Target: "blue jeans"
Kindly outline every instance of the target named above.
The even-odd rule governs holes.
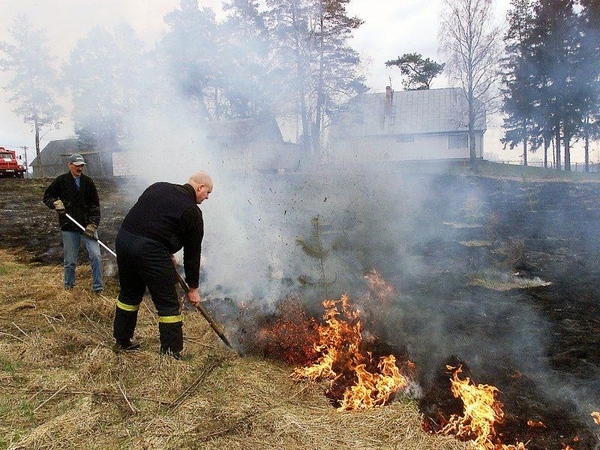
[[[75,270],[78,258],[80,243],[82,238],[87,250],[91,266],[93,279],[92,290],[99,291],[103,289],[102,259],[99,245],[97,241],[89,238],[79,232],[66,231],[62,231],[64,254],[64,280],[65,288],[70,289],[75,285]]]

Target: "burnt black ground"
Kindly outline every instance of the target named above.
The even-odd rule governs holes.
[[[62,242],[58,226],[57,214],[42,203],[42,197],[47,186],[51,183],[52,179],[0,179],[0,191],[2,195],[0,199],[0,240],[2,248],[19,250],[18,254],[23,261],[50,264],[62,263]],[[101,180],[95,180],[101,201],[102,216],[100,232],[100,239],[113,249],[118,228],[124,216],[132,205],[141,187],[136,183],[119,180]],[[86,257],[84,250],[80,255],[84,262]]]
[[[458,248],[453,241],[429,243],[434,255],[430,256],[436,269],[432,279],[418,281],[427,296],[437,295],[449,301],[443,307],[453,310],[445,316],[456,320],[445,337],[460,342],[453,347],[458,357],[466,357],[465,368],[474,381],[498,386],[507,416],[505,426],[500,428],[505,435],[505,445],[518,441],[529,442],[528,449],[562,448],[565,443],[576,449],[596,449],[599,444],[600,427],[591,421],[590,412],[597,411],[600,398],[600,308],[599,275],[600,190],[598,184],[579,184],[559,182],[520,182],[485,179],[463,179],[441,184],[434,211],[453,200],[469,184],[485,198],[483,228],[461,229],[459,240],[490,239],[495,243],[489,247]],[[459,278],[469,279],[473,273],[484,273],[489,270],[517,274],[519,278],[530,279],[540,278],[551,285],[500,291],[462,284]],[[436,376],[428,386],[429,391],[421,403],[423,411],[433,413],[433,406],[450,400],[444,397],[449,385],[443,366],[438,366]],[[464,214],[455,214],[460,208],[450,208],[446,220],[464,221]],[[439,274],[444,261],[449,264],[440,288]],[[460,340],[470,342],[469,337],[481,341],[481,346],[461,345]],[[544,423],[545,427],[527,427],[525,420]],[[455,314],[457,310],[469,310],[472,314]]]
[[[451,397],[445,363],[460,360],[473,381],[498,386],[507,418],[501,430],[505,445],[525,440],[528,449],[559,449],[569,444],[574,450],[595,449],[600,445],[600,426],[593,423],[590,412],[600,410],[600,183],[543,182],[440,175],[419,175],[391,188],[399,193],[390,200],[381,199],[378,182],[368,188],[358,185],[359,194],[371,201],[358,212],[341,215],[336,225],[341,246],[366,269],[376,267],[398,290],[397,298],[383,317],[375,318],[374,332],[392,348],[403,348],[416,365],[418,380],[424,392],[420,405],[434,430],[441,414],[447,417],[458,403]],[[55,214],[40,203],[43,192],[50,180],[4,179],[0,181],[0,246],[14,250],[23,261],[60,265],[62,254]],[[140,191],[140,185],[122,180],[96,180],[102,201],[103,222],[100,231],[100,238],[112,248],[120,222]],[[551,284],[496,290],[475,280],[508,281],[513,280],[540,280]],[[392,214],[402,210],[397,231],[381,225],[372,218]],[[406,183],[428,188],[414,202],[406,199]],[[232,318],[215,306],[211,310],[224,322]],[[527,420],[544,423],[544,427],[527,427]],[[320,212],[307,205],[307,219]],[[265,186],[271,189],[278,183],[275,175]],[[401,251],[390,243],[402,240]]]

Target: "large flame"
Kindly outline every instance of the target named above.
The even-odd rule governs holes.
[[[503,422],[504,416],[502,409],[503,404],[497,400],[498,389],[493,386],[483,384],[479,385],[471,381],[467,376],[463,381],[458,377],[462,371],[462,367],[447,366],[448,370],[453,372],[451,380],[451,390],[454,396],[461,399],[464,406],[464,416],[452,415],[446,425],[440,431],[445,434],[452,434],[461,439],[473,441],[473,447],[479,450],[525,450],[525,445],[520,442],[515,445],[504,445],[498,441],[494,425]]]
[[[337,376],[334,365],[350,360],[359,353],[359,349],[362,339],[361,334],[362,326],[358,318],[358,311],[351,311],[348,306],[349,298],[345,295],[339,300],[326,300],[321,303],[326,311],[323,317],[326,324],[318,327],[318,341],[314,345],[314,350],[318,356],[316,361],[309,366],[297,369],[293,372],[292,377],[297,380],[304,378],[313,380],[327,378],[333,378]],[[339,303],[347,320],[339,318],[341,312],[336,308]]]
[[[399,389],[405,389],[408,385],[406,380],[396,365],[396,358],[392,355],[381,358],[377,366],[379,373],[372,373],[367,370],[365,364],[360,364],[354,368],[357,379],[356,384],[346,389],[339,409],[344,410],[349,410],[370,408],[384,405]]]
[[[304,379],[315,380],[327,379],[331,381],[327,395],[337,403],[340,410],[350,410],[370,408],[384,405],[389,402],[398,391],[407,387],[408,383],[396,364],[396,358],[392,355],[382,357],[376,362],[371,353],[362,350],[362,324],[359,318],[359,311],[350,307],[348,295],[343,295],[340,300],[326,300],[321,303],[326,311],[323,317],[325,323],[318,327],[319,339],[314,345],[314,349],[318,356],[312,364],[294,370],[291,375],[294,380]]]

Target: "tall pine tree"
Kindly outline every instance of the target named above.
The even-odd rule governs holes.
[[[273,66],[270,56],[272,46],[266,26],[265,13],[259,9],[259,2],[255,0],[232,0],[223,3],[223,8],[227,15],[226,19],[219,27],[219,34],[222,38],[223,51],[220,63],[222,67],[224,96],[227,106],[227,116],[234,118],[251,117],[272,112],[274,99],[269,87],[273,86],[272,78]]]
[[[502,63],[503,101],[503,111],[505,115],[503,128],[505,132],[502,142],[512,149],[521,143],[523,150],[523,164],[528,166],[528,144],[533,141],[533,151],[536,147],[534,136],[534,130],[536,123],[537,106],[535,101],[536,87],[531,83],[533,67],[529,59],[531,49],[529,45],[530,38],[533,27],[533,8],[531,0],[512,0],[510,9],[507,15],[509,27],[504,39],[505,45],[505,56]]]
[[[531,61],[535,68],[535,83],[538,88],[538,100],[541,113],[540,123],[544,137],[553,136],[556,152],[554,160],[558,171],[562,168],[562,149],[564,145],[564,168],[570,171],[570,149],[571,141],[581,126],[582,100],[580,87],[581,63],[579,49],[578,35],[577,18],[574,12],[574,0],[540,0],[535,7],[535,25],[532,32],[531,45],[533,49]]]
[[[175,88],[181,98],[187,100],[193,112],[200,121],[213,120],[220,115],[219,106],[220,84],[222,77],[219,71],[219,58],[221,47],[217,34],[217,24],[214,11],[210,8],[199,8],[197,0],[180,0],[180,8],[166,14],[164,20],[170,30],[158,45],[158,57],[164,62],[163,66],[167,67]]]
[[[597,55],[600,54],[600,3],[596,0],[581,0],[580,3],[583,9],[580,15],[582,35],[582,69],[588,80],[589,108],[586,112],[583,122],[582,131],[582,135],[584,143],[585,169],[587,173],[590,169],[590,141],[600,139],[600,66],[597,61]]]
[[[285,86],[288,92],[292,91],[293,95],[286,95],[282,99],[295,101],[301,127],[301,142],[314,161],[318,161],[322,155],[321,143],[323,132],[327,125],[326,118],[349,98],[366,90],[364,79],[358,72],[360,60],[357,52],[350,47],[349,41],[354,30],[360,26],[362,22],[359,18],[349,16],[346,8],[350,0],[267,0],[269,29],[276,41],[274,50],[278,65],[281,86]]]

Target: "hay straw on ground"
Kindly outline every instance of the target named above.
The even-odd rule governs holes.
[[[185,344],[184,359],[179,361],[158,354],[158,328],[153,304],[146,298],[140,311],[136,336],[142,343],[141,351],[116,355],[112,350],[112,318],[118,287],[114,279],[107,279],[105,293],[99,297],[90,292],[90,269],[86,265],[77,268],[78,287],[68,292],[62,289],[62,268],[19,264],[11,254],[0,250],[0,382],[4,389],[0,401],[0,447],[12,449],[38,448],[87,449],[153,448],[170,449],[272,449],[342,449],[347,448],[420,450],[465,449],[466,445],[448,437],[430,436],[421,430],[422,419],[413,403],[396,402],[387,407],[357,412],[337,412],[323,395],[323,386],[315,383],[296,383],[288,376],[292,369],[280,363],[253,357],[242,358],[225,347],[199,313],[186,312],[184,323]]]

